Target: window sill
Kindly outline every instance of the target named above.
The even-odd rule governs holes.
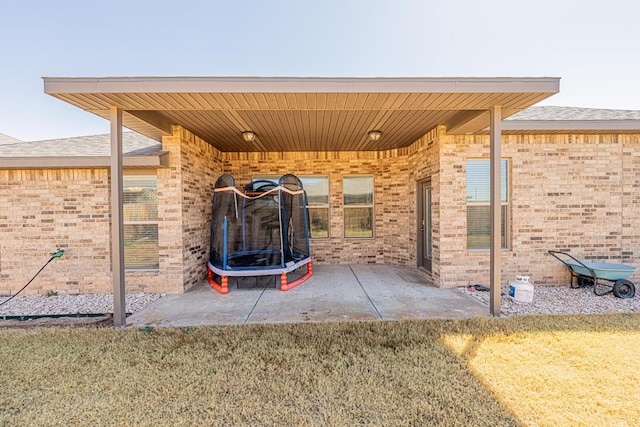
[[[467,253],[471,255],[472,254],[476,254],[481,255],[490,253],[490,249],[486,248],[488,249],[467,249]],[[501,252],[506,253],[512,252],[512,248],[501,248]]]
[[[146,275],[158,275],[159,273],[159,269],[125,269],[125,275],[141,275],[139,276]]]

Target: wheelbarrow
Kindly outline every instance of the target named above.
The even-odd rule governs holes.
[[[569,268],[571,275],[571,288],[576,288],[588,286],[593,286],[594,293],[599,296],[613,292],[616,297],[623,298],[633,298],[635,295],[635,286],[633,282],[627,280],[630,275],[638,269],[634,266],[623,264],[592,262],[582,262],[567,252],[555,251],[548,251],[548,253],[553,256]]]

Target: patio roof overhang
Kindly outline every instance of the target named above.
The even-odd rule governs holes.
[[[44,77],[45,93],[106,119],[110,119],[110,108],[116,107],[122,110],[124,126],[159,141],[172,132],[171,125],[182,125],[222,151],[355,151],[386,150],[408,146],[438,125],[445,125],[449,134],[470,134],[480,132],[489,125],[489,109],[501,105],[503,119],[559,92],[559,78],[548,77],[532,78],[323,78],[259,77],[132,77],[76,78]],[[255,141],[250,143],[243,140],[242,131],[251,130],[257,134]],[[367,134],[371,130],[382,130],[382,136],[377,142],[370,141]]]

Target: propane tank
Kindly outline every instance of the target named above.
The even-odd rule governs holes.
[[[517,275],[515,281],[511,281],[509,284],[509,295],[513,301],[520,303],[531,303],[533,299],[534,291],[534,287],[529,281],[530,277],[526,275]]]

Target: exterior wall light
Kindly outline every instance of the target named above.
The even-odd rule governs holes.
[[[382,132],[378,130],[373,130],[368,132],[369,139],[372,141],[377,141],[380,139]]]
[[[251,131],[244,131],[242,132],[243,138],[246,142],[252,142],[255,140],[256,134],[255,132]]]

